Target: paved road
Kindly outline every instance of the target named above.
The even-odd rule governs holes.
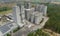
[[[15,33],[14,34],[13,36],[27,36],[28,33],[35,30],[40,29],[43,27],[48,19],[47,17],[44,17],[44,21],[39,25],[34,25],[34,27],[29,28],[25,26],[25,27],[22,28],[22,29]]]
[[[27,36],[27,35],[30,31],[30,29],[26,27],[23,28],[17,32],[16,33],[15,32],[13,36]]]

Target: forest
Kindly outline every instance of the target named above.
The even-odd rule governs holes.
[[[48,6],[47,15],[49,18],[49,19],[46,23],[43,29],[49,29],[57,33],[60,33],[60,5],[47,3],[48,4],[44,4]],[[34,32],[29,33],[28,36],[49,36],[51,35],[47,34],[40,29],[38,30],[36,30],[34,35]]]

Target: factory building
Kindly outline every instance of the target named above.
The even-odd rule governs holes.
[[[19,5],[15,5],[15,6],[13,6],[13,12],[12,12],[12,15],[13,17],[12,17],[13,19],[7,19],[10,20],[11,22],[6,23],[5,25],[0,26],[0,33],[1,35],[0,36],[6,36],[6,34],[11,32],[13,33],[12,31],[18,27],[23,27],[26,26],[28,24],[28,26],[30,28],[31,26],[33,26],[33,25],[37,27],[34,27],[34,28],[32,27],[33,29],[30,30],[34,30],[36,28],[37,29],[41,27],[39,26],[41,23],[40,23],[41,21],[44,22],[42,21],[44,19],[44,17],[46,17],[47,16],[47,6],[46,6],[42,4],[41,6],[40,4],[32,4],[32,3],[28,3],[28,2],[25,3],[23,4],[20,3]],[[7,16],[7,18],[12,18]],[[13,20],[12,22],[11,20]],[[32,25],[30,25],[31,23]],[[45,23],[44,23],[45,24]],[[38,27],[37,26],[38,26]],[[26,31],[27,31],[27,30]]]
[[[24,7],[25,6],[21,5],[21,9],[19,6],[14,6],[13,9],[13,14],[14,20],[20,27],[24,25],[25,23],[25,18],[24,20],[25,16]]]
[[[26,20],[32,23],[36,24],[40,24],[41,20],[42,22],[43,16],[46,16],[47,12],[47,6],[38,4],[39,5],[33,5],[30,3],[24,3],[24,5],[20,4],[15,6],[17,7],[14,8],[14,12],[13,13],[15,18],[13,19],[16,20],[16,23],[21,26],[23,26],[27,23]]]

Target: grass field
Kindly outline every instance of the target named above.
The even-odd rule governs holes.
[[[9,11],[4,11],[0,12],[0,15],[4,15],[12,12],[12,10],[7,10]]]
[[[6,14],[7,14],[11,12],[12,12],[12,8],[5,6],[4,7],[0,7],[0,15],[3,14],[1,15]]]

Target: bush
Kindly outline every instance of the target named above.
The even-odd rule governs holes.
[[[7,34],[7,36],[11,36],[11,34]]]
[[[13,29],[13,33],[18,32],[16,31],[20,30],[20,27],[17,27],[14,31]]]
[[[51,36],[49,34],[42,31],[42,30],[39,29],[34,32],[29,33],[28,36]]]

